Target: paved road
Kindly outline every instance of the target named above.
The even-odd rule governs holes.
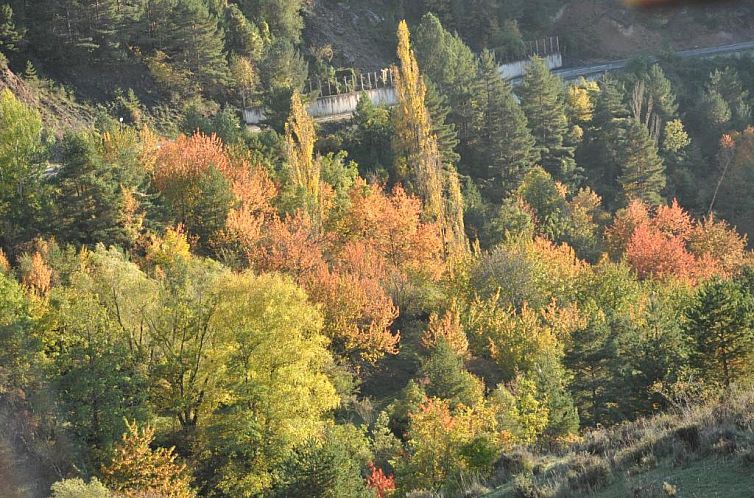
[[[608,72],[622,69],[626,66],[630,59],[623,59],[605,63],[593,65],[570,68],[562,68],[551,71],[566,81],[571,81],[583,76],[584,77],[594,76]],[[676,56],[683,58],[701,58],[730,55],[750,51],[754,51],[754,41],[749,41],[738,43],[714,47],[698,48],[676,52]],[[514,85],[518,83],[520,78],[512,81]],[[649,60],[655,60],[658,58],[653,56]]]

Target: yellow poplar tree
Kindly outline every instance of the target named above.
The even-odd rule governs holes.
[[[316,227],[320,223],[322,218],[320,198],[320,164],[314,153],[316,135],[314,121],[308,113],[303,103],[300,93],[296,90],[292,95],[290,115],[285,126],[285,134],[287,157],[291,175],[291,182],[297,194],[303,196],[304,206]]]
[[[467,248],[463,222],[462,200],[457,174],[451,164],[446,172],[441,161],[437,138],[432,130],[430,114],[425,103],[427,88],[421,76],[416,58],[410,44],[410,36],[406,20],[400,22],[397,33],[398,41],[397,55],[399,60],[399,66],[393,69],[394,86],[398,100],[398,104],[394,114],[395,131],[393,141],[393,146],[396,157],[396,170],[407,172],[413,188],[423,201],[425,215],[439,222],[443,230],[443,236],[447,250],[451,252]]]

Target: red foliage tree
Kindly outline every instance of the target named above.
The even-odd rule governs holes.
[[[370,474],[367,479],[367,485],[374,490],[378,498],[387,498],[391,496],[396,489],[396,485],[394,476],[385,474],[382,469],[375,467],[373,463],[369,463],[369,468]]]

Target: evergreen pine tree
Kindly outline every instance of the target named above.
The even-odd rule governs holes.
[[[480,65],[479,113],[474,124],[474,150],[476,151],[474,177],[489,181],[488,198],[498,201],[517,188],[526,172],[539,160],[539,152],[535,147],[535,141],[527,126],[527,120],[523,111],[514,98],[511,86],[500,77],[497,65],[491,52],[486,51],[482,55]]]
[[[172,21],[168,27],[172,31],[171,38],[166,50],[178,67],[189,71],[196,76],[202,88],[213,94],[229,83],[230,77],[229,67],[224,52],[224,33],[218,22],[217,18],[212,15],[203,0],[179,0],[172,14]]]
[[[417,60],[424,75],[435,84],[440,94],[447,96],[450,110],[447,120],[455,126],[461,145],[461,156],[465,155],[469,141],[472,137],[472,122],[474,118],[474,102],[476,91],[476,79],[477,67],[476,58],[471,50],[464,43],[459,36],[448,32],[433,13],[428,13],[423,17],[414,37]]]
[[[430,115],[432,131],[437,138],[439,150],[442,163],[446,165],[454,165],[459,161],[460,157],[456,151],[459,141],[454,124],[446,122],[450,110],[445,96],[441,94],[435,85],[430,81],[425,79],[425,83],[427,87],[427,92],[425,98],[425,104]]]
[[[652,98],[654,110],[664,123],[677,117],[678,109],[678,105],[676,101],[676,96],[673,90],[671,82],[667,78],[663,70],[658,64],[653,64],[644,79],[646,83],[646,87],[649,94]]]
[[[93,244],[99,242],[118,244],[127,239],[119,222],[122,200],[118,179],[112,166],[105,163],[99,155],[94,144],[94,138],[82,133],[77,134],[69,133],[64,138],[62,144],[62,167],[53,179],[56,195],[57,214],[51,219],[53,231],[59,240],[76,244]]]
[[[536,141],[537,147],[541,153],[542,166],[557,179],[573,187],[580,183],[579,172],[574,159],[574,148],[565,143],[569,129],[561,80],[550,72],[544,60],[535,56],[527,68],[518,92],[521,99],[521,106],[527,118],[529,127]]]
[[[705,379],[719,382],[727,387],[734,382],[751,374],[754,367],[754,302],[751,295],[739,284],[731,281],[713,280],[702,287],[699,291],[695,302],[686,312],[687,321],[685,327],[685,331],[692,345],[690,357],[691,366],[699,371]]]
[[[17,28],[13,19],[13,11],[9,4],[3,4],[0,8],[0,52],[5,53],[17,51],[19,42],[24,38],[25,30]]]
[[[637,199],[651,205],[656,205],[664,202],[661,193],[666,185],[665,167],[662,160],[659,156],[655,144],[646,128],[639,122],[633,119],[628,119],[625,131],[625,137],[621,146],[621,153],[618,157],[622,168],[618,181],[621,186],[624,203]]]
[[[615,207],[620,190],[617,180],[620,173],[619,153],[621,143],[625,134],[625,128],[629,113],[623,102],[623,90],[614,79],[606,77],[600,84],[600,91],[595,101],[595,107],[592,120],[582,143],[578,150],[577,160],[584,165],[589,182],[592,187],[603,199],[606,205]]]
[[[429,357],[423,361],[420,373],[427,381],[425,388],[428,396],[449,400],[453,405],[462,404],[468,406],[473,406],[483,398],[483,387],[480,381],[465,369],[462,358],[455,353],[444,338],[440,338]]]

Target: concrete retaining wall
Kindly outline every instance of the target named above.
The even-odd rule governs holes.
[[[504,79],[509,80],[522,77],[526,69],[530,63],[529,59],[503,64],[499,68],[500,75]],[[562,67],[563,64],[562,59],[562,55],[559,53],[554,53],[544,57],[545,61],[550,69],[556,69]]]
[[[382,107],[392,106],[397,104],[397,97],[394,89],[390,87],[366,90],[362,92],[354,92],[324,97],[319,98],[309,104],[307,108],[309,115],[316,119],[322,119],[334,116],[341,116],[348,117],[354,113],[362,94],[366,94],[375,106]],[[265,119],[264,110],[260,107],[255,107],[244,110],[244,119],[247,125],[256,125],[262,123]]]

